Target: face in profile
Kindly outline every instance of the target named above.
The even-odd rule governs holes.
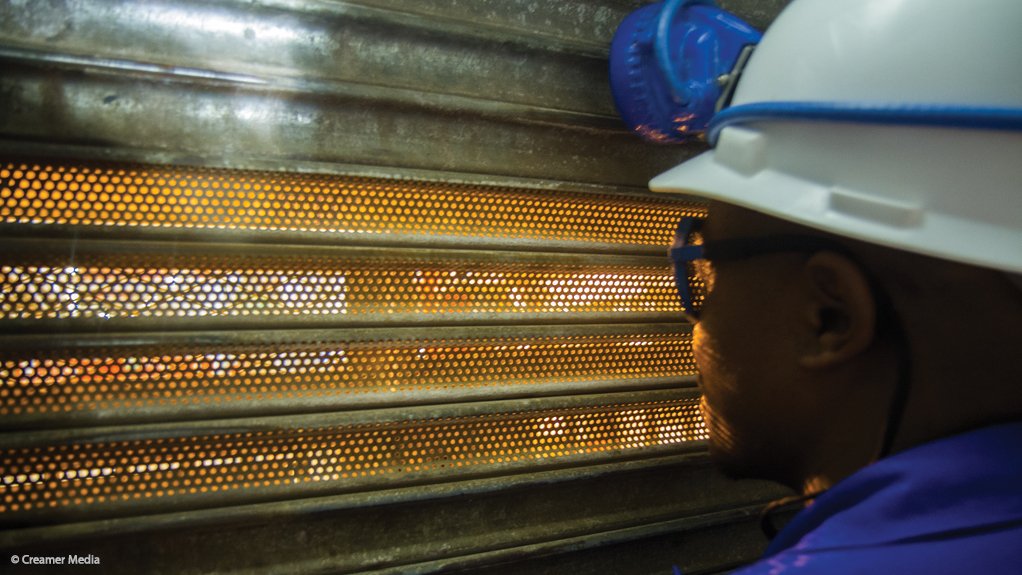
[[[726,262],[703,262],[690,268],[690,273],[697,273],[706,290],[698,321],[693,328],[693,349],[699,372],[699,384],[702,392],[701,409],[710,434],[710,454],[717,466],[730,476],[763,478],[796,484],[802,472],[801,452],[809,441],[805,436],[807,420],[817,418],[807,394],[799,392],[799,374],[793,362],[797,349],[797,333],[789,316],[796,307],[797,297],[785,275],[793,273],[802,256],[788,252]],[[714,204],[702,231],[706,243],[724,239],[756,237],[771,233],[761,225],[757,214],[722,204]]]

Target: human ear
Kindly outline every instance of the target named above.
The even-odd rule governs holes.
[[[806,316],[812,333],[812,344],[806,348],[800,360],[802,366],[808,368],[826,368],[845,362],[862,353],[872,345],[876,335],[876,302],[867,277],[859,265],[847,257],[835,252],[824,251],[813,254],[804,264],[803,271],[807,297],[805,301]]]

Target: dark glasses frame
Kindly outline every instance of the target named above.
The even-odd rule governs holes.
[[[695,292],[695,280],[690,271],[692,262],[703,260],[718,262],[741,260],[774,253],[793,252],[813,253],[819,251],[835,251],[856,260],[848,248],[838,241],[818,236],[787,234],[748,238],[735,238],[695,244],[688,244],[689,239],[700,231],[705,219],[691,216],[682,217],[678,225],[675,236],[675,247],[671,248],[669,253],[674,269],[675,284],[680,297],[683,311],[693,323],[700,318],[701,305],[695,305],[699,301]]]

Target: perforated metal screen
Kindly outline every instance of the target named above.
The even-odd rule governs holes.
[[[11,230],[31,230],[8,240],[0,269],[0,327],[8,325],[5,348],[0,354],[0,414],[15,434],[7,437],[0,462],[0,520],[49,522],[51,517],[120,515],[369,488],[380,480],[390,484],[495,468],[532,469],[560,461],[603,460],[703,439],[705,433],[688,383],[694,372],[688,331],[683,325],[636,323],[675,315],[678,305],[666,259],[643,250],[663,242],[677,216],[701,213],[699,206],[618,196],[333,176],[148,165],[87,164],[51,161],[9,161],[1,171],[0,212]],[[249,234],[279,229],[327,234],[334,242],[258,244],[238,242]],[[432,249],[424,238],[432,234],[483,238],[512,249]],[[136,234],[161,227],[216,229],[207,243]],[[639,393],[596,405],[569,407],[588,394],[635,388]],[[556,241],[558,252],[513,249],[520,238]],[[625,254],[585,253],[585,246],[621,245]],[[228,420],[229,433],[213,432],[206,423],[176,423]],[[381,247],[343,239],[368,232]],[[504,402],[477,415],[479,400]],[[327,412],[356,423],[323,423]],[[536,320],[555,321],[550,328],[525,327]],[[167,328],[192,330],[191,335],[160,331]],[[544,397],[541,404],[514,398]]]
[[[131,501],[154,501],[154,505],[136,504],[130,507],[135,514],[151,508],[167,508],[159,500],[185,497],[188,505],[224,504],[224,495],[241,495],[235,499],[303,496],[309,484],[319,483],[341,489],[366,483],[352,481],[393,476],[421,476],[423,472],[451,472],[556,459],[571,460],[577,456],[645,449],[705,438],[694,399],[569,409],[553,409],[368,424],[235,433],[205,434],[120,441],[78,440],[74,443],[5,449],[0,510],[9,520],[34,512],[57,511],[102,515],[108,506]]]
[[[4,295],[0,306],[8,319],[131,318],[217,316],[375,316],[393,314],[419,314],[440,315],[502,313],[663,312],[678,309],[671,278],[661,266],[602,266],[542,264],[519,261],[485,263],[453,257],[444,259],[410,258],[396,251],[379,254],[375,257],[283,256],[180,254],[96,254],[88,252],[89,243],[80,243],[85,252],[75,252],[72,257],[40,255],[24,265],[0,266],[0,280]]]
[[[332,235],[375,234],[534,239],[659,248],[670,244],[670,231],[682,215],[698,215],[702,209],[667,201],[564,192],[540,194],[499,187],[431,182],[427,183],[360,177],[338,178],[312,174],[221,170],[166,166],[118,166],[62,162],[29,163],[10,161],[0,166],[0,177],[4,182],[0,219],[10,223],[27,223],[313,232]]]
[[[416,339],[373,341],[360,340],[290,341],[283,339],[273,344],[231,341],[199,344],[174,340],[160,344],[48,349],[6,350],[0,354],[0,413],[10,421],[19,416],[49,416],[54,425],[74,414],[161,409],[169,414],[188,407],[199,409],[241,403],[302,400],[309,405],[330,403],[341,407],[358,399],[383,404],[414,400],[417,394],[430,391],[447,392],[453,397],[475,391],[527,393],[537,386],[556,384],[590,385],[627,379],[684,378],[695,374],[688,333],[645,330],[630,334],[434,339],[435,331]]]

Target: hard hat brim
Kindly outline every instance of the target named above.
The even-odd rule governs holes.
[[[775,133],[786,127],[772,123],[762,130],[733,127],[724,129],[716,147],[652,179],[649,186],[653,192],[672,193],[725,202],[836,235],[919,254],[1022,274],[1022,234],[1015,220],[1022,211],[1016,182],[1018,133],[983,133],[971,149],[964,140],[970,132],[903,127],[798,125],[795,129],[816,130],[814,139],[803,133]],[[1001,190],[1006,204],[1018,205],[1018,210],[973,205],[968,198],[969,182],[962,179],[962,163],[989,166],[984,184]],[[936,194],[954,205],[933,202],[934,195],[920,191],[944,186],[948,193]],[[856,140],[869,142],[857,148],[848,143]],[[828,141],[821,143],[820,132],[828,134]],[[870,130],[866,139],[855,131]],[[997,141],[997,137],[1015,139],[1007,143]],[[972,150],[972,157],[962,157],[964,150]],[[950,162],[948,152],[959,157]]]

